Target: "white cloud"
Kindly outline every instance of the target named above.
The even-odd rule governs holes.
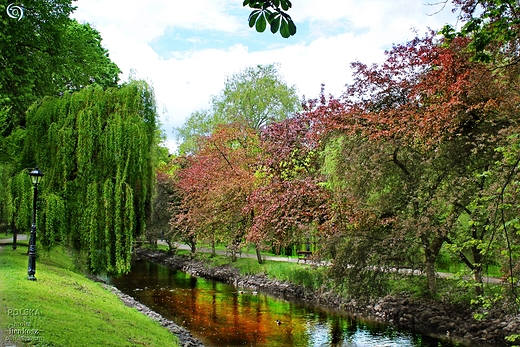
[[[248,9],[241,8],[242,0],[201,0],[194,2],[171,0],[137,1],[107,0],[78,0],[76,16],[77,20],[90,22],[101,34],[104,46],[108,49],[112,60],[123,70],[123,81],[127,78],[131,69],[137,71],[137,77],[147,79],[154,87],[160,110],[166,108],[161,120],[170,145],[172,141],[172,128],[181,125],[191,112],[208,107],[211,95],[217,94],[222,88],[226,77],[248,66],[280,62],[280,71],[288,84],[296,86],[300,94],[310,98],[318,96],[321,83],[326,83],[326,91],[339,95],[351,77],[350,63],[356,60],[369,63],[383,60],[383,51],[395,43],[401,43],[414,37],[413,27],[422,35],[428,27],[439,28],[447,21],[455,22],[448,9],[434,16],[428,16],[437,10],[416,0],[319,0],[296,0],[290,13],[300,29],[295,37],[281,41],[268,32],[259,35],[247,26]],[[180,50],[171,42],[168,53],[154,51],[153,44],[159,39],[166,42],[170,34],[178,32],[182,35],[193,32],[185,41],[194,45],[192,50]],[[210,39],[200,40],[201,33],[206,33],[221,46],[224,41],[230,44],[219,49],[212,48]],[[267,42],[264,49],[258,49],[262,42]],[[210,47],[202,46],[206,41]],[[248,49],[253,44],[255,49]]]
[[[103,0],[78,0],[77,5],[76,18],[81,21],[85,21],[94,24],[96,28],[102,32],[107,27],[117,28],[120,32],[139,41],[148,43],[163,34],[167,28],[185,28],[201,30],[215,30],[229,32],[236,32],[240,26],[238,18],[229,15],[228,11],[236,9],[236,1],[230,0],[208,0],[188,1],[154,0],[150,1],[136,0],[113,0],[109,1]]]

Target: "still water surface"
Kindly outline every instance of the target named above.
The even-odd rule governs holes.
[[[364,322],[333,312],[275,298],[265,294],[252,292],[248,290],[241,291],[233,286],[192,276],[143,259],[138,261],[134,260],[131,273],[120,278],[112,279],[112,284],[122,291],[169,319],[184,327],[209,347],[213,346],[298,347],[427,347],[452,347],[456,345],[419,335],[376,324]]]

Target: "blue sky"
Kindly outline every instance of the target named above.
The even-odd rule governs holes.
[[[261,34],[249,28],[247,20],[250,10],[242,7],[242,0],[200,0],[192,1],[168,0],[77,0],[75,16],[80,22],[88,22],[100,32],[111,59],[123,70],[122,81],[127,80],[129,75],[149,81],[154,87],[164,131],[167,137],[166,145],[172,150],[176,149],[172,129],[181,126],[191,113],[208,107],[211,96],[220,93],[226,78],[249,66],[276,63],[287,84],[295,86],[300,96],[310,98],[318,96],[322,82],[329,93],[339,96],[351,78],[350,62],[358,60],[367,64],[381,62],[384,58],[384,50],[413,38],[416,32],[422,35],[430,28],[437,29],[448,23],[456,25],[455,15],[446,7],[428,5],[427,0],[294,0],[290,13],[299,30],[294,37],[285,40],[278,34],[272,35],[269,30]]]

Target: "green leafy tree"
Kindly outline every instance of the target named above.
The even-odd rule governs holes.
[[[53,243],[66,241],[78,251],[90,271],[97,273],[108,273],[119,274],[129,271],[133,240],[144,233],[155,181],[154,170],[154,152],[158,144],[155,102],[153,91],[145,82],[133,81],[120,87],[104,90],[100,86],[84,88],[80,91],[53,98],[47,98],[32,106],[27,117],[26,162],[37,163],[46,175],[42,185],[42,198],[46,207],[40,213],[43,223],[40,227],[41,240],[45,240],[47,247]]]
[[[7,2],[0,5],[0,87],[0,109],[9,108],[9,125],[3,129],[2,135],[6,136],[18,126],[25,126],[25,112],[32,103],[42,97],[61,94],[69,90],[77,90],[86,85],[96,83],[107,87],[116,85],[120,71],[114,63],[110,61],[107,51],[102,47],[100,34],[87,24],[80,24],[69,17],[74,9],[71,0],[54,0],[46,1],[31,0],[23,2],[23,17],[19,20],[8,17],[6,12]]]
[[[117,86],[120,69],[109,59],[107,50],[102,47],[100,34],[87,24],[80,24],[69,17],[74,9],[70,0],[33,1],[29,0],[20,5],[23,11],[23,17],[19,19],[8,17],[7,3],[0,4],[0,151],[1,178],[7,188],[17,186],[14,181],[16,176],[31,164],[23,154],[26,138],[26,112],[32,103],[46,96],[58,96],[79,90],[91,84],[97,84],[105,88]],[[17,209],[12,212],[13,205],[8,202],[18,201],[17,193],[11,189],[3,189],[0,193],[0,210],[4,211],[0,219],[10,218],[21,210]],[[62,205],[59,201],[59,196],[49,196],[48,208],[58,213]],[[63,224],[59,224],[54,218],[48,218],[45,223],[55,226],[62,232]],[[18,228],[24,231],[29,227],[10,223],[13,229]]]
[[[509,63],[517,61],[516,45],[517,46],[520,33],[520,4],[515,0],[452,0],[453,5],[456,7],[453,9],[459,13],[459,19],[464,23],[458,32],[452,25],[447,25],[440,31],[446,38],[451,39],[458,37],[468,37],[472,39],[467,48],[473,53],[473,59],[484,62],[490,62],[497,59],[500,61],[506,56]]]
[[[448,24],[440,31],[450,43],[462,38],[469,40],[466,50],[470,52],[472,60],[485,63],[490,71],[495,71],[494,77],[501,82],[503,89],[498,94],[504,98],[495,97],[489,99],[496,107],[496,112],[507,116],[508,120],[501,132],[504,141],[496,144],[496,151],[504,157],[490,165],[484,166],[479,179],[483,182],[480,197],[474,200],[467,210],[473,233],[482,235],[486,233],[491,234],[491,239],[487,242],[481,241],[476,243],[471,239],[460,246],[449,246],[461,253],[461,258],[471,247],[474,259],[487,259],[491,257],[503,266],[504,276],[510,286],[510,292],[516,300],[518,307],[519,296],[517,291],[518,271],[517,261],[519,253],[516,247],[518,235],[517,210],[517,195],[513,192],[518,180],[517,174],[518,158],[517,146],[518,122],[516,108],[518,104],[517,86],[519,71],[518,48],[520,33],[520,4],[513,0],[484,0],[480,1],[464,0],[452,0],[464,25],[458,30]],[[480,85],[490,86],[488,82],[480,81]],[[476,260],[476,268],[482,265]],[[463,246],[468,244],[473,247]]]
[[[239,123],[258,131],[267,124],[287,118],[300,109],[300,103],[294,87],[289,87],[280,76],[276,64],[260,65],[254,67],[250,67],[228,78],[225,83],[224,88],[220,94],[212,98],[210,109],[194,112],[186,121],[182,127],[175,129],[178,139],[181,143],[180,148],[181,153],[188,153],[197,151],[197,139],[202,136],[209,136],[218,125],[234,123]]]
[[[56,91],[54,93],[61,94],[65,92],[79,90],[86,86],[93,84],[102,85],[104,88],[117,86],[119,79],[120,70],[117,65],[110,60],[108,52],[101,44],[102,39],[99,33],[87,23],[81,24],[75,20],[71,20],[62,34],[62,51],[58,54],[61,61],[57,66],[57,70],[53,74]]]

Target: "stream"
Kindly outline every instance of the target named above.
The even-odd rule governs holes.
[[[296,302],[292,302],[249,290],[240,290],[231,285],[196,277],[147,260],[133,260],[131,273],[118,278],[111,279],[111,284],[168,319],[187,329],[208,347],[226,346],[285,347],[319,347],[325,346],[336,347],[452,347],[458,345],[372,322],[363,321],[340,313]]]

